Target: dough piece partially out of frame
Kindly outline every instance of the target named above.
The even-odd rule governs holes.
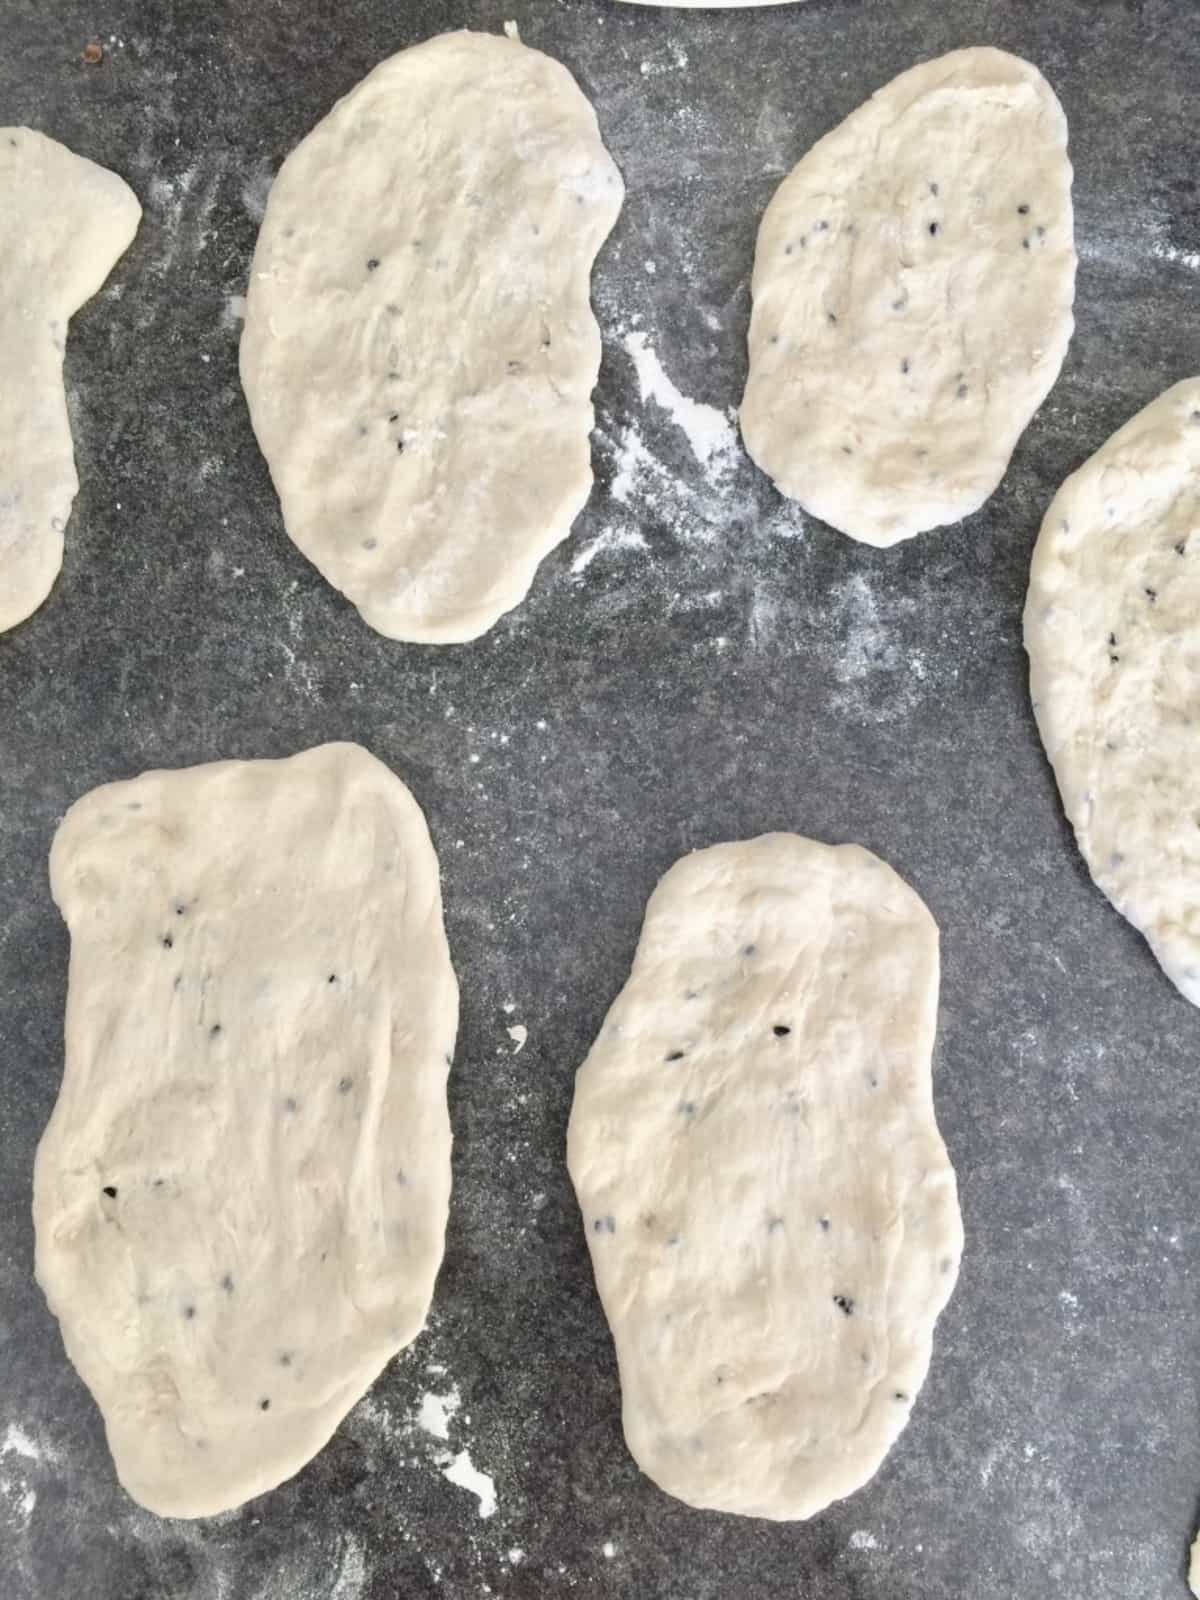
[[[807,1518],[869,1480],[906,1422],[930,1361],[933,1326],[955,1283],[963,1242],[954,1175],[935,1122],[930,1068],[938,994],[938,930],[920,898],[883,862],[858,846],[828,847],[788,834],[705,849],[676,863],[651,896],[631,974],[577,1078],[567,1155],[620,1368],[626,1440],[637,1463],[662,1489],[695,1506],[783,1520]]]
[[[96,293],[137,232],[142,208],[123,179],[28,127],[0,128],[0,633],[30,617],[47,597],[62,566],[65,528],[78,485],[63,378],[63,362],[69,318]]]
[[[100,1405],[119,1478],[132,1497],[164,1516],[201,1516],[236,1506],[294,1474],[316,1453],[389,1359],[423,1328],[443,1250],[451,1175],[446,1083],[457,1023],[457,989],[442,924],[437,861],[421,811],[404,784],[358,745],[333,743],[281,761],[234,761],[147,775],[94,790],[71,808],[53,844],[50,881],[72,936],[63,1087],[35,1161],[36,1271],[73,1362]]]
[[[993,48],[971,48],[947,54],[900,75],[813,147],[778,189],[762,220],[754,264],[749,378],[740,414],[748,452],[785,494],[834,527],[868,544],[886,546],[975,512],[1000,483],[1018,439],[1058,376],[1071,336],[1076,263],[1065,114],[1043,76],[1026,61]]]
[[[286,160],[272,189],[251,269],[240,367],[253,424],[278,491],[286,530],[303,552],[380,633],[400,639],[443,644],[476,638],[526,595],[540,559],[565,537],[590,492],[592,401],[602,345],[589,302],[591,267],[621,208],[624,185],[601,140],[594,111],[564,66],[511,39],[462,31],[436,38],[384,61],[315,128]]]
[[[1033,708],[1066,812],[1093,879],[1115,907],[1143,934],[1168,977],[1193,1004],[1200,1004],[1200,842],[1195,789],[1200,743],[1195,707],[1200,681],[1196,634],[1200,587],[1200,377],[1173,386],[1115,433],[1060,489],[1044,519],[1033,557],[1024,620]]]

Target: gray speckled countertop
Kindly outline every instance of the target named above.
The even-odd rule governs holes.
[[[832,0],[726,15],[636,9],[602,0],[262,0],[258,5],[0,0],[0,122],[28,122],[125,175],[147,212],[137,242],[72,326],[66,369],[81,480],[61,579],[47,605],[0,644],[0,1588],[16,1600],[415,1600],[419,1597],[580,1595],[662,1600],[1179,1600],[1200,1485],[1199,1019],[1090,882],[1065,827],[1028,705],[1019,623],[1029,555],[1042,512],[1063,476],[1161,388],[1200,369],[1200,39],[1194,0]],[[432,1322],[298,1478],[238,1512],[197,1524],[159,1522],[117,1488],[99,1423],[31,1276],[30,1166],[59,1083],[67,937],[47,890],[45,859],[57,818],[88,787],[149,767],[288,752],[333,737],[359,739],[411,783],[439,846],[464,1016],[451,1088],[456,1193]],[[807,1525],[778,1526],[692,1512],[641,1478],[622,1445],[615,1364],[561,1155],[574,1071],[627,971],[646,895],[685,848],[773,828],[870,845],[919,888],[941,924],[945,957],[936,1100],[961,1183],[968,1252],[911,1425],[872,1484]],[[441,650],[393,644],[372,633],[287,540],[237,383],[238,306],[267,186],[282,157],[341,94],[390,52],[460,23],[497,30],[507,16],[578,75],[628,183],[627,205],[593,280],[606,347],[597,400],[597,490],[573,537],[544,563],[529,600],[475,645]],[[984,41],[1020,52],[1046,71],[1070,116],[1080,252],[1078,330],[1063,374],[984,513],[886,553],[855,544],[789,509],[744,458],[699,460],[668,407],[640,398],[634,359],[639,331],[680,393],[727,411],[741,394],[753,238],[764,202],[793,160],[875,88],[919,58]],[[443,1475],[453,1459],[492,1480],[496,1510]],[[80,51],[98,33],[107,59],[85,68]]]

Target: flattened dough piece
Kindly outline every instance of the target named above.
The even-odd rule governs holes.
[[[694,1506],[785,1520],[807,1518],[869,1480],[906,1421],[929,1364],[934,1323],[954,1285],[963,1242],[954,1175],[935,1122],[930,1071],[938,992],[938,929],[920,898],[883,862],[858,846],[828,847],[790,834],[703,849],[674,865],[652,895],[630,977],[578,1074],[567,1157],[620,1367],[625,1435],[637,1464],[664,1490]]]
[[[1058,376],[1072,334],[1075,264],[1066,117],[1048,84],[1030,63],[990,47],[952,52],[900,75],[813,147],[779,188],[761,222],[754,265],[749,377],[740,413],[749,454],[785,494],[840,531],[871,545],[886,546],[975,512],[999,484],[1019,437]]]
[[[72,934],[64,1084],[35,1161],[36,1271],[73,1361],[101,1407],[119,1478],[132,1497],[162,1515],[200,1516],[238,1505],[295,1473],[316,1453],[391,1356],[422,1330],[443,1250],[450,1183],[450,1137],[445,1088],[457,1024],[457,988],[442,926],[437,862],[421,811],[403,783],[358,745],[333,743],[281,761],[234,761],[146,775],[92,791],[69,811],[51,850],[51,887]]]
[[[600,367],[600,335],[589,305],[590,267],[620,210],[624,185],[602,142],[593,109],[561,64],[508,38],[463,32],[440,36],[382,62],[286,159],[272,190],[251,269],[240,367],[253,424],[279,493],[286,530],[303,552],[381,634],[430,644],[465,641],[482,634],[526,595],[541,557],[565,537],[590,491],[591,393]]]
[[[63,379],[63,360],[69,317],[96,293],[135,235],[142,212],[136,197],[123,179],[27,127],[0,128],[0,632],[12,628],[36,611],[49,593],[62,564],[63,533],[78,486]]]
[[[1195,711],[1200,682],[1196,621],[1200,611],[1200,377],[1173,386],[1119,430],[1062,487],[1046,514],[1033,555],[1024,619],[1033,708],[1065,810],[1094,881],[1116,908],[1143,934],[1167,975],[1191,1003],[1200,1005],[1200,837],[1195,790],[1200,757],[1200,730]]]

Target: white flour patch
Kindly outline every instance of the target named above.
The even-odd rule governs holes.
[[[503,31],[508,38],[519,43],[520,37],[518,23],[514,20],[505,20],[503,27]]]
[[[429,1391],[423,1396],[416,1418],[418,1426],[426,1433],[443,1440],[449,1440],[449,1424],[461,1408],[461,1397],[456,1387],[452,1386],[448,1394],[440,1395]]]
[[[642,399],[656,402],[683,432],[697,461],[706,468],[711,482],[729,473],[738,453],[736,436],[731,416],[710,405],[692,399],[682,394],[666,373],[646,334],[640,331],[631,331],[625,335],[623,343],[635,366]]]
[[[606,1559],[610,1560],[614,1558],[616,1554],[616,1549],[615,1544],[611,1541],[605,1541],[602,1547],[602,1553]]]
[[[507,1034],[513,1042],[515,1047],[513,1053],[515,1055],[519,1054],[526,1044],[528,1036],[528,1029],[523,1025],[517,1024],[507,1028]]]
[[[873,1550],[879,1548],[877,1539],[867,1530],[856,1530],[851,1533],[849,1541],[849,1548],[856,1550]]]
[[[17,1423],[11,1422],[7,1425],[4,1437],[0,1444],[0,1456],[14,1455],[38,1464],[45,1462],[54,1462],[57,1458],[57,1452],[43,1445]]]
[[[265,160],[260,158],[243,182],[240,193],[243,204],[247,212],[254,221],[261,223],[264,217],[268,195],[273,181],[273,173],[269,163]]]
[[[442,1475],[451,1483],[468,1491],[476,1496],[479,1502],[478,1513],[481,1518],[490,1518],[497,1510],[497,1500],[493,1478],[475,1467],[467,1450],[463,1449],[452,1457],[443,1458],[441,1463]]]
[[[632,550],[646,550],[645,538],[636,529],[609,527],[582,547],[571,563],[571,574],[578,576],[585,572],[599,555]]]

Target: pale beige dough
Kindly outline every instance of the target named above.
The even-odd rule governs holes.
[[[762,219],[754,265],[749,377],[740,415],[748,452],[786,495],[832,526],[871,545],[886,546],[975,512],[999,484],[1019,437],[1058,376],[1071,336],[1076,263],[1065,114],[1047,83],[1030,63],[992,48],[970,48],[929,61],[897,77],[809,151],[779,188]]]
[[[435,38],[384,61],[315,128],[286,160],[272,189],[252,265],[240,368],[254,428],[279,493],[285,526],[296,544],[379,632],[395,638],[438,643],[472,640],[525,597],[542,556],[565,537],[591,490],[591,402],[602,346],[589,301],[591,266],[620,209],[624,185],[603,144],[592,108],[564,66],[510,38],[461,32]]]
[[[954,1174],[936,1125],[930,1081],[938,989],[938,934],[924,903],[887,865],[858,846],[828,847],[793,835],[777,834],[696,852],[671,868],[651,897],[631,974],[577,1076],[567,1157],[620,1367],[625,1438],[638,1465],[667,1492],[695,1506],[777,1519],[807,1518],[868,1480],[905,1424],[930,1362],[933,1326],[956,1280],[963,1241]]]
[[[162,1515],[196,1517],[236,1506],[294,1474],[316,1453],[391,1356],[422,1330],[442,1254],[451,1177],[446,1083],[457,1023],[457,988],[443,931],[437,861],[421,811],[403,783],[359,746],[333,743],[281,761],[235,761],[147,775],[94,790],[71,808],[53,843],[50,884],[71,932],[65,1071],[59,1099],[35,1159],[36,1272],[73,1361],[101,1408],[119,1478],[132,1497]]]
[[[1176,384],[1124,425],[1062,486],[1046,514],[1032,560],[1024,623],[1033,709],[1069,820],[1094,881],[1116,908],[1143,934],[1168,977],[1193,1004],[1200,1004],[1200,818],[1194,790],[1200,747],[1196,705],[1200,684],[1200,389],[1200,377]]]
[[[65,528],[78,487],[63,378],[63,362],[69,319],[100,287],[137,232],[142,210],[123,179],[28,127],[0,128],[0,633],[30,617],[46,598],[61,568]]]

